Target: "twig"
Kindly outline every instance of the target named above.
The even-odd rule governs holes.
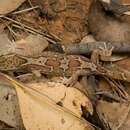
[[[105,91],[100,91],[96,92],[96,95],[102,95],[106,97],[110,98],[118,102],[123,102],[121,101],[126,102],[124,100],[113,94],[109,92]]]
[[[22,10],[11,13],[14,14],[18,14],[27,12],[32,10],[35,9],[39,8],[39,6],[36,6]]]
[[[32,8],[33,6],[33,5],[31,1],[29,0],[28,0],[28,4],[29,3]],[[37,12],[35,8],[33,8],[34,13],[37,15]]]
[[[37,34],[38,33],[26,28],[22,28],[22,27],[16,24],[12,24],[12,26],[17,28],[27,30],[25,31],[29,32],[33,34]],[[52,43],[56,44],[56,42],[46,37],[44,37],[46,40]],[[40,33],[40,35],[41,35],[41,34]]]
[[[15,39],[16,34],[17,35],[10,26],[7,26],[7,27],[12,35],[13,38]]]
[[[28,32],[32,33],[33,34],[37,34],[37,33],[26,28],[22,28],[21,26],[16,24],[12,24],[12,28],[13,27],[20,29],[23,29],[27,31]]]
[[[87,43],[71,44],[67,44],[67,46],[63,46],[63,49],[65,53],[70,54],[91,54],[91,52],[95,49],[99,49],[100,47],[104,47],[104,42],[87,42]],[[130,53],[130,43],[124,43],[116,42],[112,42],[110,43],[106,42],[107,49],[108,48],[114,47],[113,52],[114,53]]]
[[[37,30],[22,23],[20,23],[20,22],[5,16],[1,15],[0,17],[10,21],[23,27],[28,29],[29,30],[33,31],[41,35],[44,35],[42,36],[49,38],[47,39],[48,41],[54,43],[55,44],[57,43],[53,40],[53,42],[52,41],[52,39],[55,39],[55,38],[49,35],[44,33]],[[60,40],[58,40],[58,41],[59,41]],[[56,39],[56,40],[57,40],[57,39]]]
[[[60,41],[62,40],[57,36],[51,33],[49,33],[50,35]],[[31,1],[29,0],[28,0],[28,4],[29,3],[32,8],[33,6],[33,5]],[[37,13],[35,9],[33,9],[36,15],[37,15]],[[38,16],[38,18],[39,18],[39,17]]]
[[[28,33],[23,25],[19,20],[18,18],[17,20],[24,31],[28,34]]]
[[[107,80],[105,81],[109,81],[107,82],[113,87],[115,87],[113,88],[117,91],[120,96],[126,100],[130,100],[129,98],[130,98],[126,91],[124,89],[122,85],[117,83],[116,81],[111,79],[111,80],[105,77],[103,77]]]

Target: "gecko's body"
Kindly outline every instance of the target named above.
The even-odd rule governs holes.
[[[74,76],[78,74],[83,75],[90,75],[90,74],[106,76],[113,79],[123,80],[129,82],[130,82],[130,75],[129,73],[125,73],[118,71],[114,71],[110,70],[109,71],[107,67],[104,67],[99,64],[97,65],[87,58],[83,56],[75,55],[66,55],[58,53],[46,52],[44,52],[41,56],[35,57],[25,57],[15,54],[8,55],[2,56],[0,58],[0,71],[6,72],[9,71],[13,71],[21,69],[24,69],[28,71],[28,72],[35,71],[35,70],[38,71],[43,74],[55,76]]]
[[[41,73],[49,75],[62,76],[70,76],[78,70],[87,69],[91,71],[96,69],[96,66],[88,59],[82,56],[76,55],[66,55],[58,53],[46,52],[41,55],[42,56],[34,57],[25,57],[20,55],[14,54],[7,55],[3,56],[0,57],[0,71],[13,71],[21,69],[25,69],[29,71],[37,70]]]

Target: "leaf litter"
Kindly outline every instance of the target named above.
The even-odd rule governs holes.
[[[0,129],[10,129],[14,128],[16,129],[37,130],[41,129],[42,130],[57,130],[61,129],[66,130],[80,129],[87,130],[129,130],[129,113],[130,109],[129,100],[129,83],[115,80],[110,78],[94,76],[85,77],[85,76],[79,78],[78,82],[72,87],[67,87],[64,83],[64,77],[56,76],[52,77],[44,75],[41,77],[35,77],[34,73],[40,76],[37,71],[29,75],[25,70],[16,70],[12,72],[5,72],[7,75],[0,73],[0,84],[1,94],[0,98],[1,102],[0,115]],[[26,57],[35,57],[43,54],[44,51],[49,51],[66,53],[70,53],[74,52],[73,47],[77,50],[78,55],[81,55],[84,47],[85,53],[83,54],[88,54],[86,47],[88,42],[91,49],[91,43],[93,47],[98,46],[102,50],[101,46],[97,41],[102,42],[102,38],[106,38],[105,42],[109,47],[108,38],[113,39],[118,37],[117,35],[113,36],[109,33],[111,29],[104,26],[102,30],[106,29],[104,34],[99,31],[93,33],[94,28],[90,28],[91,24],[88,24],[88,19],[94,0],[53,0],[13,0],[7,1],[1,0],[0,3],[0,47],[0,57],[10,54],[17,54]],[[126,53],[129,53],[130,47],[129,43],[125,44],[119,41],[115,44],[113,41],[109,41],[115,48],[113,49],[114,55],[112,54],[108,62],[101,62],[102,66],[108,66],[106,68],[114,71],[125,72],[125,74],[129,74],[129,59]],[[116,20],[114,22],[113,32],[115,31],[122,36],[124,36],[123,29],[125,30],[129,21],[129,16],[126,16],[129,12],[125,12],[123,16],[119,18],[118,14],[114,14],[120,10],[113,10],[112,2],[109,9],[108,4],[103,5],[104,10],[107,9],[108,13],[113,11],[114,16],[109,16]],[[120,23],[116,21],[117,19],[121,20],[125,17],[126,22],[123,21],[122,30],[116,29]],[[95,14],[92,17],[97,21],[99,20]],[[106,2],[102,0],[96,0],[98,6],[98,2]],[[129,1],[121,1],[121,5],[123,2],[129,4]],[[103,27],[99,25],[95,24],[96,28]],[[126,75],[122,75],[122,79],[126,79]],[[70,48],[65,52],[65,47]],[[72,65],[78,65],[74,61]],[[115,7],[119,7],[119,2]],[[91,54],[86,57],[91,57]],[[63,63],[64,67],[67,65]],[[105,20],[111,22],[109,20]],[[121,52],[121,54],[117,53]]]

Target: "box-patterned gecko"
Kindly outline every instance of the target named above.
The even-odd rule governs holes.
[[[0,71],[5,72],[9,71],[13,71],[21,69],[24,69],[30,72],[37,71],[38,71],[42,74],[58,76],[69,76],[73,78],[71,79],[77,80],[78,76],[81,75],[90,75],[92,74],[97,75],[106,76],[113,79],[121,80],[125,81],[130,82],[130,73],[109,70],[108,68],[99,64],[96,64],[94,63],[89,59],[83,56],[77,55],[67,55],[58,53],[50,52],[44,52],[41,56],[35,57],[26,57],[19,55],[15,54],[5,55],[0,57]]]

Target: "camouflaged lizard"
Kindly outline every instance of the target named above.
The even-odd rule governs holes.
[[[83,56],[77,55],[67,55],[58,53],[50,52],[44,52],[41,56],[33,57],[26,57],[16,54],[12,54],[8,55],[0,56],[0,71],[5,72],[18,70],[23,69],[27,70],[29,72],[37,71],[41,74],[44,74],[54,76],[61,76],[70,77],[73,79],[70,81],[74,81],[77,80],[79,75],[93,75],[91,74],[97,75],[106,76],[113,79],[121,80],[125,81],[130,82],[130,73],[124,73],[124,72],[108,70],[108,68],[106,67],[101,66],[100,64],[96,64],[94,63],[89,59]]]

